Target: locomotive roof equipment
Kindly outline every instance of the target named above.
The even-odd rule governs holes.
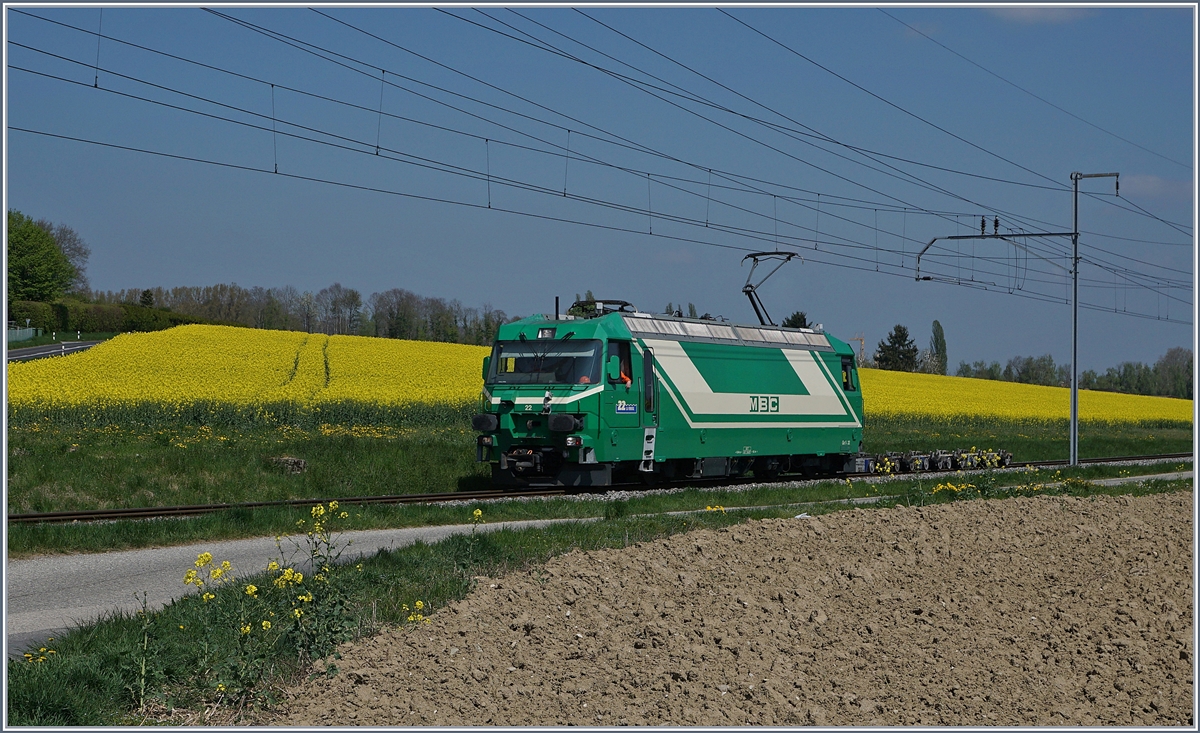
[[[747,259],[752,259],[753,263],[746,282],[742,290],[747,296],[761,325],[775,325],[766,310],[757,292],[758,288],[773,274],[794,257],[799,257],[798,253],[790,252],[772,251],[747,254],[743,259],[742,264]],[[762,260],[780,259],[781,261],[756,284],[751,283],[755,270]]]

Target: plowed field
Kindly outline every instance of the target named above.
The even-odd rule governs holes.
[[[273,723],[288,725],[769,725],[1192,725],[1192,534],[1193,494],[1186,492],[1142,497],[1050,498],[967,501],[933,507],[846,511],[814,518],[756,521],[717,531],[699,531],[625,549],[569,554],[524,574],[480,581],[471,596],[436,612],[430,624],[398,628],[343,648],[339,674],[292,689]]]

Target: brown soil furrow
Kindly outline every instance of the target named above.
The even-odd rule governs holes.
[[[1042,498],[966,502],[922,508],[854,510],[808,519],[755,521],[718,531],[698,531],[621,550],[571,553],[526,574],[482,580],[470,596],[439,611],[429,625],[394,629],[343,648],[340,674],[292,689],[273,723],[289,725],[804,725],[1191,725],[1193,663],[1192,634],[1192,492],[1139,497]]]

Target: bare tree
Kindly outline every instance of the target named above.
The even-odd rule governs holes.
[[[312,333],[317,326],[318,320],[318,308],[316,304],[316,300],[311,291],[306,291],[300,296],[299,313],[302,328],[305,332]]]
[[[294,286],[288,285],[280,288],[276,288],[271,291],[278,302],[285,316],[285,330],[302,330],[302,317],[300,311],[300,294]]]
[[[81,236],[72,228],[63,224],[54,224],[48,220],[42,219],[34,223],[51,235],[59,249],[75,269],[75,276],[69,287],[69,292],[80,293],[90,290],[90,286],[86,274],[86,267],[91,251]]]

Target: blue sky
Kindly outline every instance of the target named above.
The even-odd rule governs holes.
[[[1084,180],[1080,205],[1082,301],[1098,309],[1081,309],[1080,367],[1101,369],[1126,360],[1151,361],[1172,346],[1193,344],[1194,16],[1186,8],[887,8],[743,8],[510,9],[323,8],[242,8],[213,6],[228,19],[198,8],[107,8],[71,8],[20,8],[59,25],[8,9],[6,206],[74,227],[93,249],[88,274],[95,289],[225,283],[319,289],[336,281],[367,294],[395,287],[520,314],[543,311],[586,290],[657,311],[680,301],[742,323],[755,318],[742,292],[747,251],[786,249],[802,254],[764,284],[760,295],[776,320],[801,309],[842,339],[862,334],[869,350],[900,322],[926,347],[934,318],[944,325],[951,363],[1048,353],[1069,362],[1068,239],[944,241],[931,247],[920,268],[936,280],[916,281],[915,253],[933,237],[979,233],[979,216],[999,217],[1002,232],[1071,230],[1070,172],[1121,172],[1120,199],[1110,179]],[[167,158],[94,142],[196,159]]]

